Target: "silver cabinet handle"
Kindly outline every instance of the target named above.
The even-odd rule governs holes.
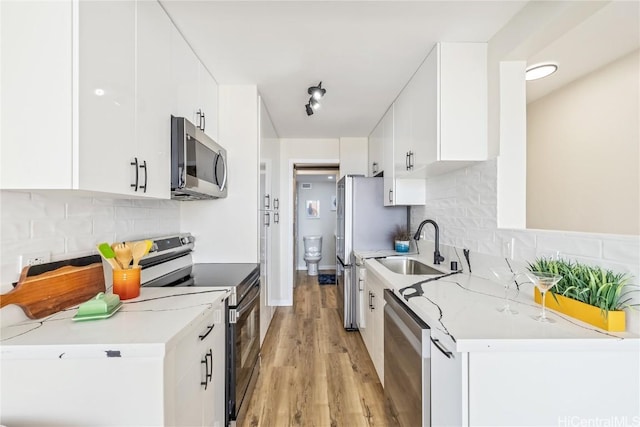
[[[276,212],[274,214],[274,223],[277,224],[279,223],[279,214],[280,213]]]
[[[278,198],[274,198],[273,201],[273,208],[276,210],[280,209],[279,208],[279,200]]]
[[[375,310],[375,294],[373,293],[371,293],[371,309],[374,310]]]
[[[266,226],[270,226],[270,214],[269,212],[265,212],[264,217],[264,225]]]
[[[374,175],[378,173],[378,164],[377,162],[373,162],[372,165],[372,172]]]
[[[412,170],[414,166],[414,153],[411,151],[409,151],[409,169],[411,169]]]
[[[198,109],[197,113],[196,111],[197,118],[197,122],[196,127],[200,129],[202,129],[202,110],[200,109]]]
[[[270,195],[268,194],[267,193],[264,197],[264,205],[265,209],[269,209],[270,207]]]
[[[393,198],[392,196],[393,190],[389,190],[389,198],[388,196],[389,202],[393,202]]]
[[[440,344],[438,343],[441,342],[437,339],[431,338],[432,343],[449,359],[453,357],[453,353],[447,350]]]
[[[204,112],[202,112],[202,119],[201,121],[202,125],[201,129],[204,131],[205,131],[206,125],[206,117]]]

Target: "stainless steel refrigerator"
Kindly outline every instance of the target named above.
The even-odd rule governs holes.
[[[338,306],[345,329],[350,330],[357,330],[356,311],[358,293],[357,285],[355,259],[353,251],[393,250],[392,232],[399,225],[406,227],[408,210],[406,206],[384,207],[384,199],[383,178],[366,177],[357,175],[347,175],[338,181],[337,187],[336,274],[338,293]]]

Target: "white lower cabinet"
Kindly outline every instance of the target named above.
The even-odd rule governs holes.
[[[367,267],[364,283],[364,322],[365,328],[360,329],[363,340],[371,358],[379,378],[382,385],[384,385],[384,307],[385,303],[384,298],[384,291],[385,287],[381,280],[379,279]]]
[[[464,414],[463,401],[466,402],[467,389],[463,385],[463,366],[466,366],[467,354],[455,352],[455,342],[447,335],[432,328],[430,349],[431,357],[431,426],[457,426],[468,425]]]
[[[203,320],[188,332],[176,346],[174,355],[173,402],[175,406],[174,426],[208,426],[223,427],[225,418],[224,406],[225,396],[225,331],[222,313],[222,307],[218,307],[206,315]]]
[[[128,344],[123,348],[117,344],[101,345],[73,345],[54,350],[51,345],[35,345],[28,356],[17,358],[6,351],[0,359],[0,388],[4,391],[0,400],[0,423],[17,427],[35,425],[94,426],[201,426],[225,427],[225,344],[224,301],[220,301],[205,310],[183,330],[177,332],[178,340],[173,343],[150,343]],[[79,332],[86,328],[94,328],[97,333],[109,327],[106,320],[73,325]],[[122,330],[122,338],[138,332]],[[160,327],[150,321],[148,328]],[[130,313],[117,313],[121,318]],[[166,347],[166,354],[159,351]]]

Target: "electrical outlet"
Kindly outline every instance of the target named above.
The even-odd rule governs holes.
[[[47,263],[50,262],[50,252],[41,252],[35,253],[24,254],[20,256],[20,271],[22,271],[24,267],[29,266]]]

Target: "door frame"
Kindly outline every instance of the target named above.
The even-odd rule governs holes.
[[[311,159],[307,158],[295,158],[288,160],[287,192],[288,196],[288,200],[286,225],[283,230],[286,230],[286,249],[281,258],[281,271],[286,271],[286,278],[284,286],[286,286],[287,296],[285,305],[292,306],[293,302],[294,271],[296,259],[294,252],[294,242],[295,224],[294,220],[295,210],[295,200],[294,173],[296,164],[302,164],[311,166],[316,165],[320,166],[329,164],[340,166],[340,158],[325,159],[327,158],[320,159],[316,158]]]

